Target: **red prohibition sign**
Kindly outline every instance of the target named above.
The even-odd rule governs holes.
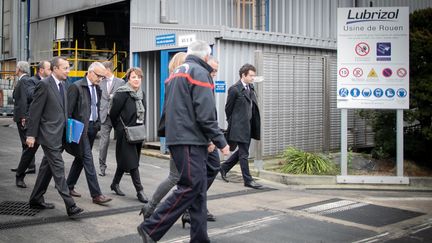
[[[361,77],[363,74],[363,70],[360,68],[355,68],[353,71],[353,75],[356,77]]]
[[[402,78],[406,76],[407,74],[407,72],[405,68],[399,68],[397,71],[397,75]]]
[[[365,56],[370,52],[370,48],[368,44],[364,42],[362,42],[358,43],[355,47],[355,51],[357,55],[361,56]]]
[[[349,70],[346,68],[341,68],[339,71],[339,75],[342,77],[347,77],[349,74]]]

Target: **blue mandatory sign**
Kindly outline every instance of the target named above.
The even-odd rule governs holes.
[[[387,90],[386,88],[385,95],[390,98],[394,97],[395,93],[394,89],[390,88],[388,88]]]
[[[349,93],[349,90],[346,88],[341,88],[339,91],[339,96],[343,97],[347,97]]]
[[[215,81],[215,89],[214,87],[215,93],[225,93],[226,91],[226,82],[224,81]]]
[[[407,96],[407,91],[403,88],[401,88],[397,90],[397,96],[403,98]]]
[[[378,98],[382,97],[383,93],[383,90],[380,88],[376,88],[373,92],[374,96]]]
[[[156,46],[169,45],[175,45],[176,41],[176,35],[174,34],[166,34],[162,35],[157,35],[155,38],[155,42]]]
[[[352,97],[358,97],[360,94],[360,90],[357,88],[353,88],[350,93]]]
[[[391,43],[389,42],[378,42],[377,45],[377,56],[391,56]]]
[[[364,88],[362,91],[362,95],[365,97],[370,97],[372,93],[371,89],[367,88]]]

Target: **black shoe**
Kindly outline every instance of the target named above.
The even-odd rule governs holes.
[[[111,190],[115,192],[117,195],[121,196],[125,196],[125,194],[120,190],[119,185],[120,184],[111,184],[110,189],[111,187]]]
[[[11,170],[12,172],[16,172],[18,168],[12,168]]]
[[[258,189],[262,187],[263,186],[257,183],[253,180],[249,182],[244,184],[245,187],[249,187],[251,188]]]
[[[185,228],[185,224],[187,223],[191,224],[191,220],[189,210],[186,210],[184,214],[183,214],[181,218],[182,222],[182,226],[183,230]]]
[[[143,220],[144,220],[150,217],[153,213],[156,207],[157,206],[152,203],[153,202],[149,202],[145,204],[144,205],[141,209],[139,215],[143,215]]]
[[[34,203],[30,202],[29,205],[31,209],[53,209],[55,208],[54,204],[43,202],[38,202]]]
[[[137,230],[143,241],[143,243],[155,243],[155,242],[148,234],[144,229],[142,229],[140,225],[137,228]]]
[[[207,221],[211,221],[212,222],[216,221],[216,219],[214,215],[212,214],[207,210]]]
[[[226,182],[229,182],[227,178],[226,177],[226,172],[221,168],[220,167],[220,172],[222,180]]]
[[[67,214],[69,217],[76,216],[80,214],[84,211],[83,209],[78,207],[78,206],[75,205],[73,206],[68,209],[67,210]]]
[[[25,173],[28,174],[35,174],[36,173],[36,169],[34,168],[28,168]]]
[[[27,188],[27,187],[23,179],[24,178],[16,178],[16,186],[20,188]]]
[[[147,203],[148,201],[148,197],[145,195],[143,190],[137,192],[137,197],[139,201],[143,203]]]

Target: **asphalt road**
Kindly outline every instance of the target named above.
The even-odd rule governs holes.
[[[266,187],[262,190],[255,190],[244,187],[238,174],[232,173],[228,175],[232,182],[226,184],[218,177],[208,193],[208,208],[217,218],[217,222],[208,222],[208,233],[212,242],[276,242],[432,242],[432,188],[412,191],[378,187],[349,189],[345,188],[311,188],[304,186],[288,186],[260,179],[258,181]],[[24,212],[24,208],[13,211],[6,203],[27,203],[37,175],[27,175],[25,180],[29,188],[23,189],[15,187],[15,178],[10,169],[17,166],[21,149],[16,128],[12,126],[9,118],[0,118],[0,242],[141,242],[135,227],[143,220],[138,214],[141,203],[136,198],[131,180],[127,175],[122,179],[121,188],[127,194],[124,198],[113,194],[109,188],[115,168],[114,142],[110,147],[107,176],[98,178],[102,191],[114,199],[106,207],[92,204],[84,174],[80,177],[76,190],[84,196],[76,199],[76,204],[85,209],[85,213],[77,219],[69,219],[66,214],[63,202],[51,182],[45,197],[47,202],[55,203],[56,208],[52,210],[43,210],[32,216],[20,216],[15,212]],[[140,172],[145,191],[150,196],[160,181],[168,175],[168,160],[144,156],[141,159]],[[179,220],[159,242],[188,242],[190,225],[183,229]],[[73,158],[64,153],[66,172],[68,172]],[[38,166],[42,157],[41,148],[36,155]],[[97,140],[93,152],[97,166]]]

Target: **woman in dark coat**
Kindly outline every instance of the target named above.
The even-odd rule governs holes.
[[[144,193],[143,187],[140,180],[140,175],[138,170],[142,143],[129,143],[126,139],[126,135],[124,130],[124,126],[135,126],[145,124],[145,95],[141,88],[141,82],[143,74],[141,69],[137,68],[130,68],[126,74],[127,83],[124,85],[118,88],[113,97],[110,112],[110,117],[115,131],[116,139],[116,156],[117,168],[110,188],[118,195],[122,196],[126,195],[120,190],[119,184],[122,177],[125,172],[129,172],[131,176],[133,184],[137,192],[138,200],[144,203],[148,201],[147,197]],[[120,117],[123,121],[124,125],[122,123]]]

